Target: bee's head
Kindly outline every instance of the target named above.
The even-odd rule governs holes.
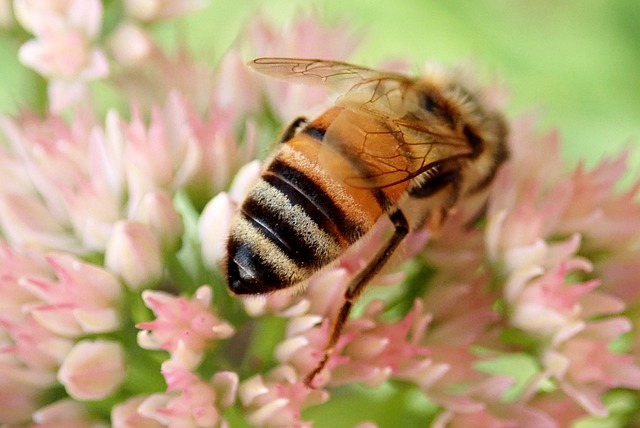
[[[444,126],[448,126],[460,137],[468,142],[471,152],[467,158],[463,192],[469,194],[481,191],[491,182],[498,169],[508,158],[507,138],[508,128],[505,119],[487,92],[478,89],[472,80],[461,72],[444,71],[440,68],[430,68],[420,80],[419,100],[418,105],[424,112],[440,122]]]

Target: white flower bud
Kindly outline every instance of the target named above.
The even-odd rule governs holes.
[[[71,397],[77,400],[100,400],[114,392],[124,379],[126,370],[124,356],[124,352],[119,343],[102,340],[91,341],[84,340],[77,343],[68,354],[58,372],[58,380],[64,385],[67,392]]]
[[[163,267],[159,241],[149,229],[140,223],[124,221],[116,224],[113,234],[108,242],[105,254],[105,266],[120,276],[123,281],[132,289],[140,289],[152,284],[161,278]]]
[[[149,228],[160,241],[161,247],[164,251],[173,251],[178,248],[184,229],[182,219],[180,215],[175,208],[167,193],[157,191],[146,194],[143,198],[135,215],[135,219]]]

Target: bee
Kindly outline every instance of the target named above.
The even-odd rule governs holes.
[[[326,85],[343,92],[335,104],[315,119],[297,118],[283,133],[258,182],[245,199],[233,221],[227,244],[226,270],[229,289],[236,295],[259,295],[290,288],[302,283],[319,270],[338,258],[386,216],[391,220],[393,231],[365,266],[351,279],[331,328],[322,359],[304,381],[310,387],[331,356],[354,303],[374,276],[380,271],[409,232],[425,227],[437,229],[461,199],[486,192],[499,167],[509,157],[506,143],[507,127],[502,114],[489,106],[478,91],[465,85],[457,74],[434,71],[417,78],[329,60],[285,58],[257,58],[249,64],[257,72],[289,82]]]

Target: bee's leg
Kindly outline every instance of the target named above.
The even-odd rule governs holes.
[[[280,138],[279,142],[280,144],[285,143],[291,139],[297,132],[300,127],[307,124],[308,122],[307,118],[300,116],[291,122],[283,132]]]
[[[326,345],[323,358],[317,366],[305,379],[305,384],[311,387],[314,379],[324,367],[331,356],[354,303],[370,281],[384,266],[409,231],[409,224],[401,209],[388,214],[395,228],[394,232],[387,242],[350,283],[344,295],[344,302],[338,314],[333,323],[329,339]],[[461,177],[456,163],[451,163],[443,168],[436,174],[430,176],[420,184],[409,190],[409,197],[416,199],[431,199],[434,210],[431,221],[435,223],[430,226],[436,229],[446,219],[448,211],[454,206],[460,196],[461,186]]]
[[[455,205],[460,198],[462,181],[457,163],[451,163],[436,174],[431,176],[421,183],[409,189],[408,193],[412,200],[422,200],[421,204],[426,204],[424,207],[427,217],[420,222],[415,222],[414,227],[421,227],[425,223],[430,231],[438,231],[448,216],[450,211]]]
[[[432,197],[446,188],[449,188],[447,200],[442,202],[443,206],[447,208],[453,207],[459,198],[461,189],[461,177],[456,163],[453,163],[454,168],[448,169],[444,169],[440,172],[430,177],[418,185],[411,188],[408,192],[410,197],[418,199],[423,199]]]
[[[354,303],[372,278],[379,272],[395,251],[397,247],[407,234],[409,230],[409,225],[402,211],[397,210],[388,215],[395,228],[392,235],[386,243],[360,272],[353,278],[345,292],[343,305],[333,323],[331,330],[329,339],[325,347],[323,358],[312,372],[308,374],[304,381],[307,386],[312,387],[312,383],[315,377],[323,369],[331,355],[337,342]]]
[[[450,170],[444,170],[440,173],[431,177],[420,184],[410,189],[408,194],[413,198],[422,199],[430,197],[443,190],[448,188],[448,196],[446,200],[442,202],[443,216],[442,221],[446,218],[447,213],[456,203],[460,197],[461,189],[461,178],[458,167]],[[474,228],[483,219],[487,212],[488,204],[486,201],[478,210],[463,226],[468,230]]]

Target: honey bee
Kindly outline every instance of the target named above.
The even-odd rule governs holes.
[[[332,326],[323,357],[316,367],[304,380],[309,387],[331,356],[354,303],[370,281],[383,267],[409,232],[424,227],[437,228],[462,198],[483,193],[508,155],[506,144],[507,127],[502,115],[486,104],[480,92],[464,85],[456,74],[435,71],[416,78],[329,60],[282,58],[257,58],[249,64],[256,71],[275,78],[298,83],[328,85],[344,92],[331,107],[312,121],[299,117],[284,132],[258,182],[245,199],[233,222],[227,245],[226,271],[229,289],[237,295],[259,295],[293,287],[336,259],[361,238],[385,215],[392,221],[393,231],[371,259],[350,281]]]

